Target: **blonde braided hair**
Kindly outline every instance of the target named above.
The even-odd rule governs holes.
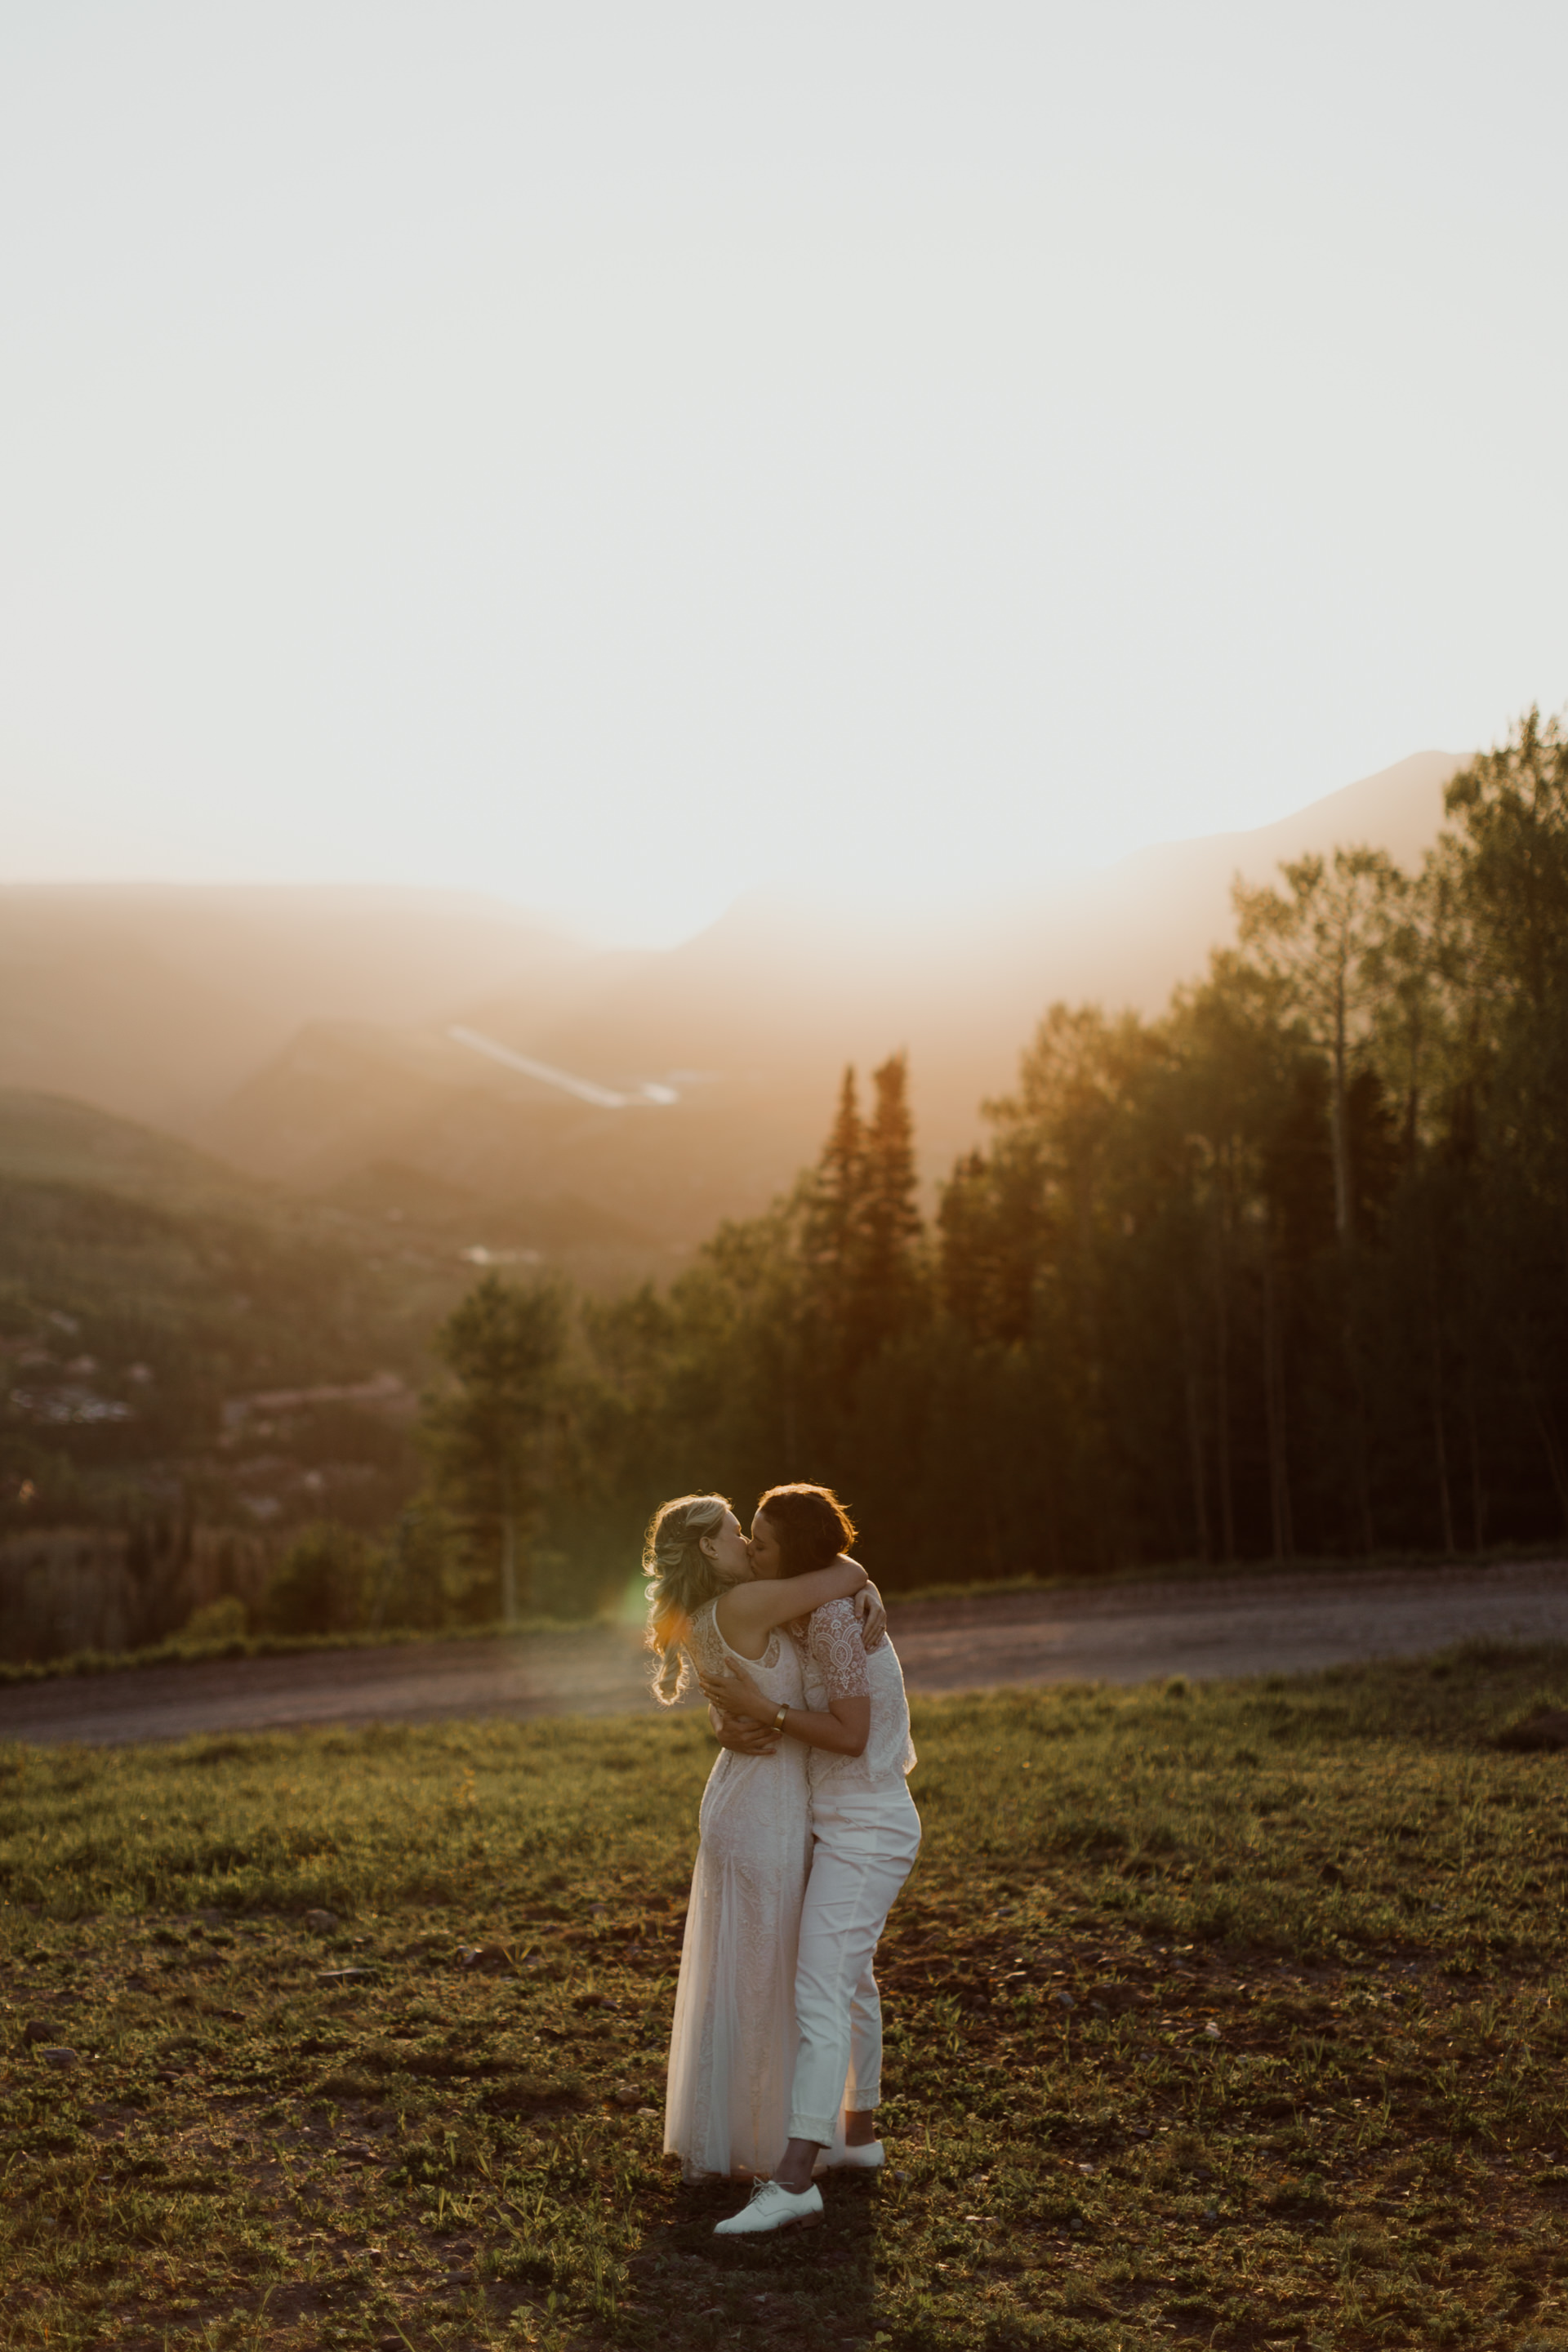
[[[642,1567],[648,1582],[648,1617],[644,1643],[658,1659],[653,1694],[661,1705],[673,1706],[692,1677],[683,1643],[695,1612],[726,1588],[728,1580],[700,1549],[703,1538],[719,1531],[731,1507],[727,1497],[715,1494],[698,1494],[666,1502],[655,1512],[645,1535]]]

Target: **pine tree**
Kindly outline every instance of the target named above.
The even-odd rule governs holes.
[[[1485,1097],[1503,1149],[1568,1231],[1568,725],[1531,709],[1505,745],[1479,758],[1448,784],[1445,800],[1460,830],[1446,836],[1433,863],[1449,887],[1459,921],[1450,952],[1472,1044],[1468,1078]]]
[[[857,1285],[862,1205],[866,1179],[867,1136],[859,1110],[856,1072],[851,1065],[843,1073],[835,1119],[816,1169],[805,1192],[802,1253],[810,1275],[814,1303],[820,1316],[831,1326],[841,1328]]]
[[[923,1237],[907,1087],[907,1057],[898,1053],[872,1073],[875,1105],[868,1124],[861,1117],[854,1068],[844,1072],[834,1124],[804,1199],[801,1255],[806,1269],[810,1307],[823,1335],[821,1346],[840,1377],[848,1381],[891,1337],[907,1327],[924,1297]]]
[[[918,1181],[907,1092],[907,1056],[900,1051],[871,1073],[877,1100],[863,1148],[855,1255],[855,1277],[849,1306],[851,1351],[861,1361],[907,1327],[916,1311],[923,1291],[921,1252],[923,1226],[918,1204]]]
[[[999,1137],[989,1156],[976,1150],[961,1158],[942,1190],[938,1212],[940,1296],[944,1308],[977,1340],[1013,1344],[1029,1338],[1034,1319],[1035,1292],[1049,1231],[1044,1199],[1044,1173],[1034,1137]]]
[[[523,1289],[505,1284],[491,1273],[478,1284],[436,1334],[435,1350],[454,1378],[455,1387],[427,1404],[422,1437],[435,1471],[437,1494],[497,1543],[501,1616],[510,1623],[519,1612],[521,1545],[538,1519],[543,1498],[542,1443],[560,1409],[559,1378],[566,1335],[564,1302],[559,1291],[544,1284]]]
[[[1409,894],[1409,882],[1384,851],[1359,847],[1335,849],[1331,859],[1310,856],[1280,866],[1289,895],[1236,883],[1232,892],[1242,945],[1283,989],[1287,1005],[1327,1059],[1330,1076],[1329,1113],[1334,1178],[1336,1233],[1342,1244],[1354,1240],[1356,1189],[1352,1158],[1351,1092],[1384,998],[1393,991],[1388,951]]]

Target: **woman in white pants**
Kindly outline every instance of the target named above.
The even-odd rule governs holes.
[[[747,2208],[717,2227],[724,2234],[752,2233],[816,2218],[823,2207],[812,2173],[826,2164],[871,2168],[883,2161],[874,2119],[880,2095],[881,2026],[873,1955],[889,1912],[917,1857],[921,1828],[905,1778],[915,1762],[901,1670],[889,1640],[865,1650],[852,1606],[831,1600],[790,1626],[802,1652],[804,1707],[781,1706],[734,1664],[701,1679],[714,1704],[807,1746],[813,1840],[811,1869],[801,1917],[795,1992],[798,2037],[787,2146],[771,2180],[758,2185]],[[854,1528],[829,1489],[793,1485],[763,1496],[752,1528],[753,1556],[763,1575],[785,1579],[817,1572],[854,1540]]]

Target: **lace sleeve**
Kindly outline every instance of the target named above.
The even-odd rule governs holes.
[[[806,1646],[826,1689],[828,1699],[869,1696],[870,1686],[859,1622],[849,1599],[828,1601],[811,1614]]]

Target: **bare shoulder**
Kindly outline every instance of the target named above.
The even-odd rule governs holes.
[[[751,1625],[766,1617],[770,1587],[761,1580],[747,1580],[730,1586],[709,1605],[721,1627]]]

